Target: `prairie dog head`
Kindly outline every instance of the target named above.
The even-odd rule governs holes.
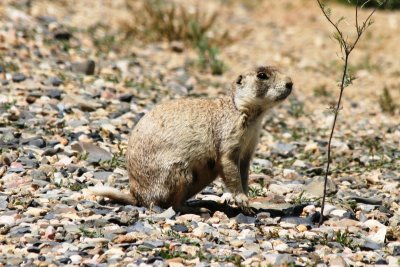
[[[253,70],[242,75],[239,75],[233,85],[233,99],[237,109],[244,112],[254,110],[258,110],[262,112],[268,110],[288,97],[292,91],[293,85],[291,78],[279,72],[277,68],[268,66],[262,66],[254,69]]]

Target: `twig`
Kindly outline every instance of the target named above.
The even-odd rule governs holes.
[[[359,26],[358,15],[359,4],[358,0],[356,1],[355,20],[356,32],[357,34],[355,39],[353,42],[349,42],[348,39],[343,37],[343,33],[339,27],[339,24],[342,19],[341,17],[335,24],[332,20],[330,16],[331,10],[324,7],[326,6],[320,1],[322,0],[317,0],[319,6],[325,17],[328,21],[334,28],[336,32],[335,38],[339,43],[341,50],[344,55],[342,58],[344,60],[343,71],[342,77],[340,85],[340,92],[336,106],[334,110],[334,117],[329,138],[327,152],[327,163],[325,172],[324,183],[323,195],[321,207],[321,214],[319,224],[320,227],[323,223],[324,217],[324,210],[325,204],[327,183],[328,179],[329,171],[331,160],[331,144],[334,133],[339,112],[341,105],[343,93],[345,88],[350,85],[354,78],[349,74],[348,70],[348,66],[350,55],[356,46],[362,35],[365,31],[372,23],[371,17],[376,12],[377,8],[373,9],[372,11],[363,22],[361,27]],[[386,4],[388,0],[384,0],[380,5],[381,6]],[[362,9],[365,4],[372,0],[369,0],[361,6]]]

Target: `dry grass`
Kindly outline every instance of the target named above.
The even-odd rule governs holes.
[[[168,2],[160,0],[148,0],[140,3],[133,1],[127,1],[126,6],[131,16],[131,20],[121,22],[122,29],[126,32],[127,36],[133,36],[145,41],[182,41],[188,43],[196,43],[204,37],[209,35],[209,34],[216,24],[218,13],[214,12],[210,14],[198,8],[191,12],[182,5],[178,5],[172,2]],[[221,34],[212,38],[212,42],[221,45],[221,41],[225,41],[229,39],[228,32],[226,31]],[[194,27],[196,27],[196,31],[193,31]]]

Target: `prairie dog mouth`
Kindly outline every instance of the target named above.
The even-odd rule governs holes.
[[[281,101],[285,99],[291,94],[292,90],[292,88],[285,88],[285,89],[276,99],[276,101]]]

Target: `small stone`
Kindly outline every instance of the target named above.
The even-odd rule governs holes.
[[[263,169],[271,169],[273,166],[272,162],[266,159],[255,158],[253,161],[253,164],[260,166]]]
[[[58,40],[68,41],[72,36],[73,35],[69,32],[60,30],[61,31],[57,31],[54,33],[54,37],[57,41]]]
[[[258,254],[256,251],[250,250],[245,250],[239,253],[244,259],[248,259]]]
[[[33,180],[43,180],[47,181],[48,179],[47,175],[46,174],[46,173],[41,170],[35,170],[35,169],[31,171],[30,176],[31,176]]]
[[[143,242],[143,245],[148,247],[152,249],[155,248],[159,248],[163,247],[165,243],[163,241],[157,240],[148,240]]]
[[[12,81],[18,83],[26,80],[26,76],[23,74],[21,73],[17,73],[12,76]]]
[[[335,257],[329,261],[329,266],[336,267],[344,267],[349,266],[345,260],[341,256],[337,256]]]
[[[346,210],[336,209],[332,211],[331,211],[329,215],[334,216],[338,216],[336,217],[342,218],[345,216],[343,215],[347,213],[347,211]]]
[[[42,156],[52,156],[58,153],[59,152],[61,151],[58,149],[52,148],[48,148],[50,149],[46,149],[43,153]]]
[[[32,247],[28,247],[27,250],[28,252],[35,253],[40,253],[40,248],[39,248],[35,246],[30,246]]]
[[[46,143],[44,139],[40,137],[29,141],[28,144],[34,146],[38,147],[39,148],[44,148],[46,145]]]
[[[230,241],[230,245],[237,248],[241,247],[245,242],[244,240],[243,240],[234,239]]]
[[[49,84],[53,85],[51,86],[55,86],[57,87],[59,86],[63,83],[61,79],[57,77],[50,77],[48,80]]]
[[[87,75],[94,75],[95,71],[95,62],[92,60],[86,60],[88,61],[80,62],[76,62],[71,64],[71,68],[73,72],[82,73],[86,74]]]
[[[73,255],[69,257],[70,260],[72,264],[80,264],[82,260],[82,257],[79,255]]]
[[[53,226],[48,226],[46,229],[45,234],[45,238],[48,239],[53,240],[55,237],[56,232]]]
[[[263,256],[265,259],[266,260],[262,262],[263,264],[262,263],[263,267],[265,263],[265,266],[269,265],[274,266],[280,266],[287,265],[294,262],[294,258],[288,254],[263,254]]]
[[[45,215],[48,211],[46,209],[38,208],[30,207],[32,208],[28,208],[28,210],[23,214],[30,215],[36,217],[40,217]]]
[[[279,243],[281,244],[274,245],[274,248],[276,251],[283,252],[287,251],[289,248],[289,246],[285,243]]]
[[[8,172],[12,172],[19,173],[25,171],[25,170],[22,164],[18,162],[12,162],[9,169],[8,168]]]
[[[370,240],[366,240],[364,244],[363,243],[361,247],[365,249],[374,250],[380,250],[382,248],[382,244],[380,244],[376,242]]]
[[[284,169],[283,172],[283,177],[290,180],[296,180],[300,178],[300,176],[295,170],[289,169]]]
[[[314,177],[311,182],[308,183],[304,188],[305,193],[317,197],[322,197],[323,193],[324,185],[324,177],[320,176],[321,177]],[[326,191],[328,196],[333,194],[337,191],[337,187],[336,186],[330,178],[328,178],[327,187]]]
[[[183,42],[178,41],[174,41],[170,43],[171,50],[177,53],[181,53],[185,50],[185,46]]]
[[[380,199],[374,198],[370,198],[354,196],[355,197],[351,197],[348,199],[356,201],[358,203],[368,204],[373,205],[382,205],[382,200]]]
[[[10,216],[5,215],[1,216],[0,217],[0,225],[12,225],[15,223],[15,219],[14,216]]]
[[[254,224],[256,220],[256,218],[248,216],[246,216],[241,213],[235,217],[236,222],[239,224]]]
[[[278,154],[282,156],[287,157],[291,155],[292,153],[296,148],[297,147],[291,144],[282,143],[278,142],[273,147],[273,153]]]
[[[108,178],[113,174],[113,172],[105,171],[97,171],[99,172],[95,172],[93,177],[96,179],[101,180],[99,181],[107,182]],[[79,171],[79,170],[83,169],[81,168],[78,170],[78,176],[81,176],[84,172]],[[85,173],[87,171],[86,169]]]
[[[314,168],[310,168],[306,170],[306,174],[311,176],[312,177],[319,175],[322,175],[324,173],[324,169],[321,167],[312,167]]]
[[[304,152],[308,152],[315,153],[318,151],[319,151],[318,143],[314,142],[309,142],[309,144],[308,142],[304,148]]]
[[[295,217],[291,216],[289,217],[283,217],[281,220],[281,222],[283,222],[296,225],[305,225],[312,226],[312,221],[311,221],[307,218],[299,217]]]
[[[299,224],[301,225],[296,226],[296,229],[300,232],[304,232],[308,230],[309,230],[307,226],[308,225],[303,224]]]
[[[177,232],[186,233],[188,233],[188,229],[185,225],[181,224],[176,224],[174,225],[170,228],[173,228],[171,229]]]
[[[79,152],[84,152],[88,153],[88,157],[86,160],[91,163],[97,163],[101,161],[108,161],[112,159],[112,154],[104,149],[99,147],[96,145],[91,143],[83,142],[79,142],[72,145],[71,148]]]
[[[297,159],[296,159],[294,163],[292,165],[293,167],[306,168],[308,166],[305,161]]]
[[[168,88],[175,93],[177,93],[179,95],[187,95],[188,93],[188,89],[184,86],[174,81],[171,81],[166,85],[167,87]]]
[[[123,102],[128,102],[128,103],[132,101],[133,97],[133,94],[129,93],[121,95],[120,94],[119,100]]]
[[[62,95],[62,91],[58,89],[50,89],[48,90],[47,91],[47,96],[53,99],[57,99],[60,100]]]
[[[176,214],[172,207],[169,208],[160,214],[157,215],[158,219],[159,218],[171,219],[173,216],[177,215]]]

